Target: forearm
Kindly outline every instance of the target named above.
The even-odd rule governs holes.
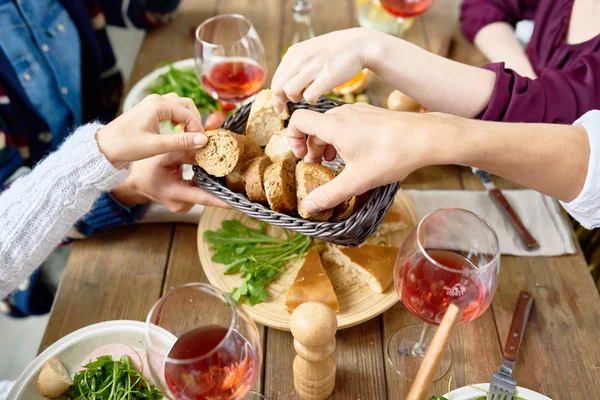
[[[484,27],[476,34],[474,42],[478,49],[493,63],[500,62],[504,62],[506,67],[511,69],[523,76],[533,79],[538,78],[530,62],[517,39],[513,27],[509,24],[505,22],[496,22]]]
[[[95,138],[95,134],[99,126],[91,124],[74,133],[56,152],[51,154],[44,160],[28,175],[18,180],[0,196],[0,299],[7,294],[39,265],[62,239],[75,222],[88,211],[100,193],[111,189],[123,181],[128,175],[128,170],[116,170],[99,151]]]
[[[571,201],[581,192],[587,175],[590,152],[588,137],[584,128],[577,126],[542,124],[500,123],[460,119],[456,119],[453,123],[460,128],[453,130],[452,146],[447,146],[445,151],[446,163],[462,164],[476,167],[506,178],[545,194],[563,201]]]
[[[493,90],[496,76],[493,72],[453,61],[428,52],[412,44],[398,38],[380,33],[372,33],[372,45],[367,52],[366,61],[367,67],[374,71],[377,75],[420,103],[430,110],[443,112],[470,118],[480,113],[487,106]]]

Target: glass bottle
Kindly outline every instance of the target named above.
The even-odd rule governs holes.
[[[295,44],[315,37],[311,20],[312,4],[310,0],[296,0],[292,7],[292,23],[286,33],[282,55],[283,56],[289,47]]]

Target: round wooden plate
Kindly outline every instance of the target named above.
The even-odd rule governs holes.
[[[338,329],[347,328],[361,323],[381,314],[399,301],[392,284],[383,294],[373,292],[366,283],[360,281],[353,272],[336,265],[323,264],[334,287],[339,302],[338,323]],[[239,275],[226,275],[222,273],[223,265],[212,262],[211,258],[213,253],[210,249],[209,243],[204,240],[202,233],[207,230],[218,230],[223,220],[236,219],[248,226],[257,227],[257,222],[239,211],[233,210],[225,210],[211,207],[205,209],[199,222],[197,239],[200,261],[205,274],[211,284],[226,292],[230,291],[241,284],[242,280]],[[256,322],[269,327],[281,330],[289,331],[290,313],[285,310],[284,302],[287,291],[294,280],[301,263],[297,262],[292,265],[275,281],[267,287],[268,297],[266,302],[252,306],[245,303],[241,306]],[[408,196],[400,189],[395,200],[396,204],[400,206],[408,226],[402,231],[376,238],[369,238],[368,243],[377,244],[383,241],[388,245],[399,247],[405,238],[418,222],[419,218],[414,205]],[[269,227],[271,234],[276,235],[279,228]]]

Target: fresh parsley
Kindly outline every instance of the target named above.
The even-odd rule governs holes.
[[[311,238],[298,234],[292,234],[284,229],[285,238],[278,238],[268,235],[266,231],[266,224],[262,223],[259,229],[249,228],[237,220],[224,220],[222,224],[222,228],[216,231],[205,231],[203,237],[212,245],[211,249],[215,251],[211,261],[225,265],[222,272],[227,275],[240,273],[244,280],[240,286],[233,289],[231,293],[232,298],[239,303],[247,298],[251,306],[265,301],[267,296],[266,286],[278,277],[285,267],[285,261],[303,258],[311,244]]]
[[[111,356],[101,356],[96,360],[84,366],[84,370],[77,373],[74,378],[74,383],[67,394],[68,399],[75,400],[158,400],[164,398],[158,388],[150,384],[149,382],[141,373],[134,369],[128,357],[124,356],[118,361],[114,361]]]

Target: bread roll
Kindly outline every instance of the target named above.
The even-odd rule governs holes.
[[[270,139],[265,148],[265,154],[269,156],[271,161],[275,163],[285,158],[289,158],[295,161],[297,160],[289,145],[287,137],[284,130],[278,133],[273,135]]]
[[[37,383],[37,389],[42,396],[49,398],[55,398],[67,392],[73,383],[73,381],[66,369],[59,359],[55,358],[51,358],[42,366]]]
[[[284,123],[280,116],[274,111],[271,99],[272,93],[270,89],[265,89],[258,93],[252,105],[248,119],[246,130],[246,135],[255,141],[259,146],[265,146],[271,137],[282,130]]]
[[[295,162],[288,158],[285,158],[280,161],[273,164],[267,167],[264,174],[264,188],[269,205],[271,209],[277,212],[286,213],[295,210],[297,202],[296,194],[295,169],[296,165]]]

